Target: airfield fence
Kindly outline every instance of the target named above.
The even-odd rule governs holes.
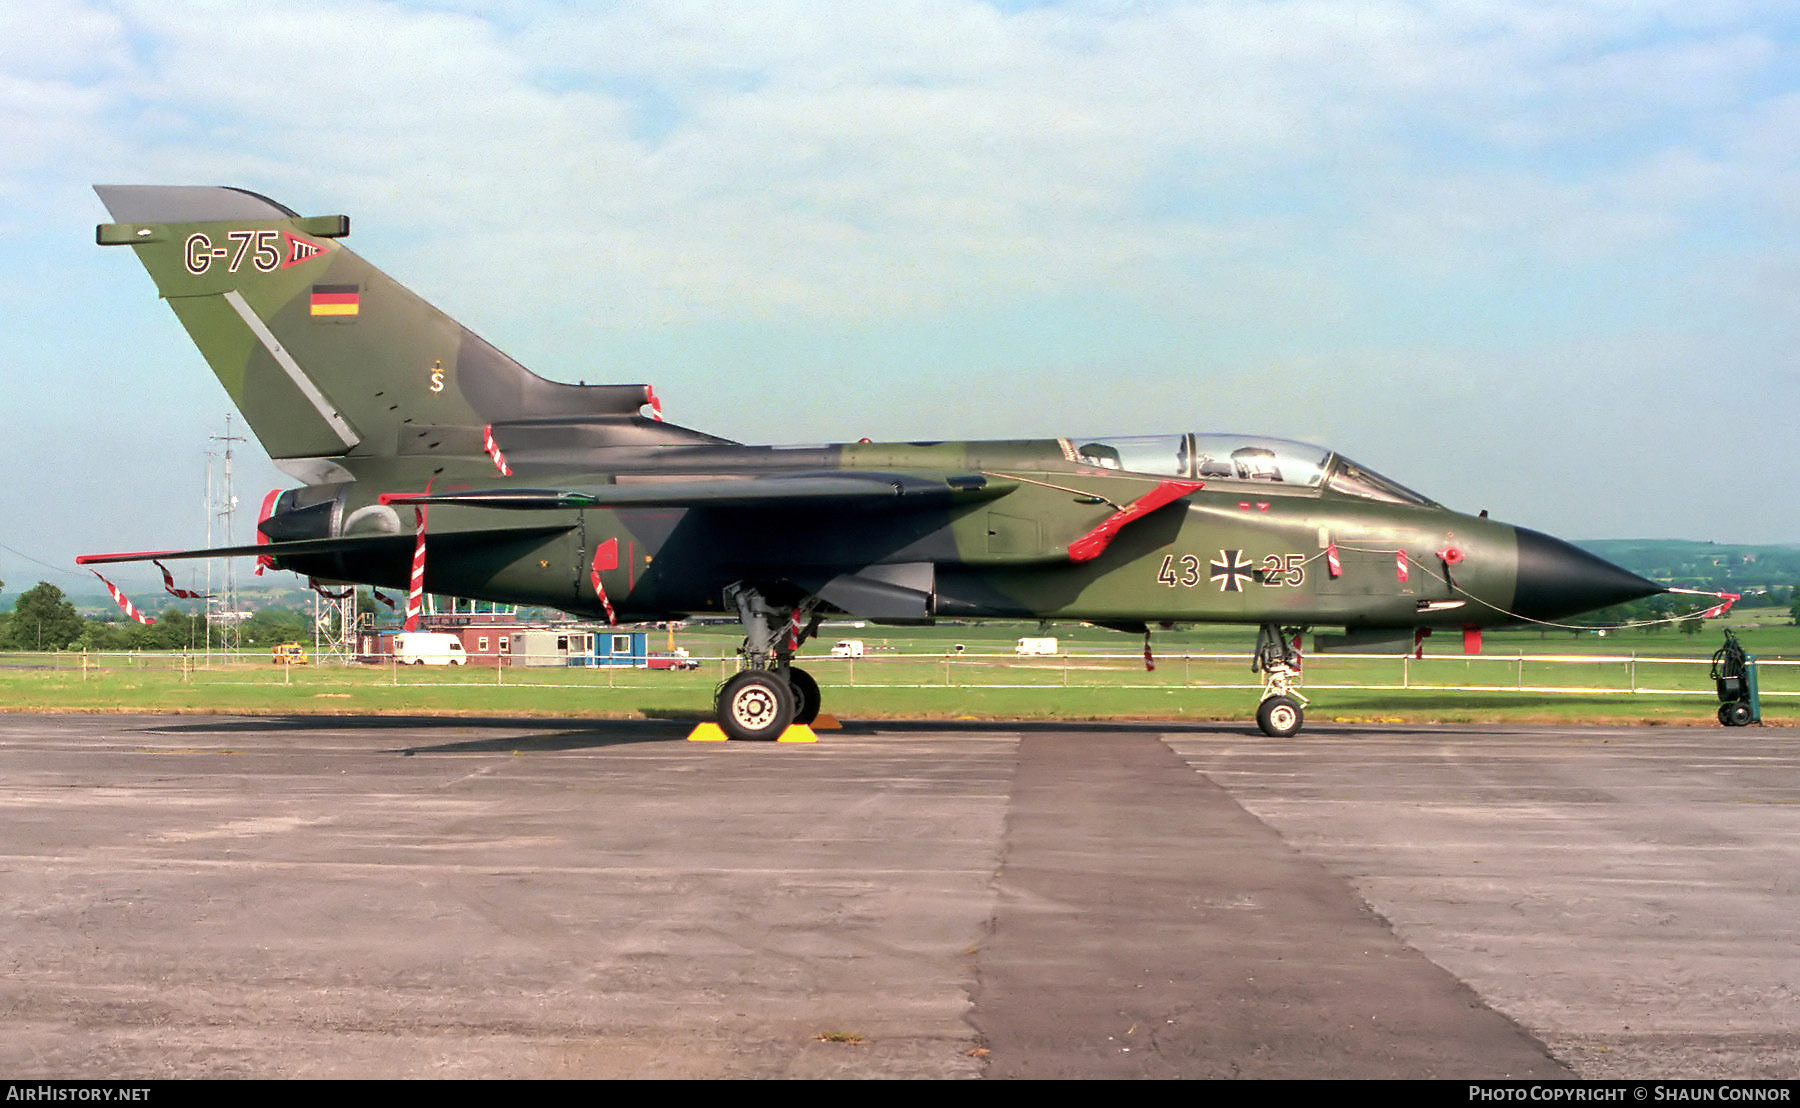
[[[738,669],[737,656],[694,657],[699,669],[674,672],[616,665],[528,665],[516,654],[509,665],[427,666],[311,660],[304,666],[271,662],[267,654],[63,651],[0,653],[0,674],[47,673],[64,680],[128,682],[137,676],[213,685],[292,684],[300,671],[306,684],[493,685],[521,688],[655,688],[677,683],[720,681]],[[1260,689],[1262,682],[1245,653],[1157,653],[1149,670],[1141,653],[1079,652],[1026,656],[1011,653],[874,651],[859,657],[804,655],[799,660],[823,685],[870,688],[1067,689]],[[1518,654],[1471,655],[1311,654],[1304,658],[1305,690],[1409,690],[1448,693],[1716,695],[1709,673],[1711,658],[1635,654]],[[1800,659],[1758,659],[1760,694],[1765,698],[1800,697]]]
[[[1716,696],[1709,674],[1712,659],[1630,655],[1415,655],[1330,653],[1304,657],[1305,689],[1390,690],[1546,693],[1603,693]],[[1069,653],[1045,656],[995,654],[872,655],[828,660],[843,670],[843,684],[894,687],[950,686],[980,688],[1080,687],[1086,685],[1153,688],[1261,689],[1262,677],[1249,669],[1250,655],[1242,653],[1178,653],[1155,656],[1152,671],[1140,653]],[[1762,696],[1800,696],[1800,660],[1758,659]],[[902,662],[931,665],[942,676],[906,682],[892,680]],[[826,659],[805,658],[805,666],[821,678],[836,671],[818,665]]]

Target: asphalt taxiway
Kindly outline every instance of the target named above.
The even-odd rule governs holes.
[[[1,1071],[14,1078],[317,1077],[1800,1077],[1800,731],[1792,729],[1311,726],[1294,740],[1266,740],[1247,725],[853,724],[816,745],[688,744],[680,722],[0,715]]]

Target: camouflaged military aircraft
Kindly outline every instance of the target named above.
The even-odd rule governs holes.
[[[995,441],[748,446],[665,422],[648,384],[569,385],[536,376],[345,248],[346,216],[305,217],[250,191],[209,187],[96,186],[115,222],[98,226],[99,244],[131,246],[272,459],[302,484],[265,499],[255,546],[84,556],[82,564],[181,557],[250,556],[315,579],[411,590],[414,610],[421,591],[553,608],[615,623],[726,613],[742,621],[744,667],[716,691],[717,723],[732,738],[772,738],[820,712],[819,685],[792,661],[828,615],[913,625],[943,619],[1083,621],[1147,637],[1152,625],[1210,622],[1259,627],[1255,666],[1267,676],[1256,720],[1268,735],[1293,735],[1303,723],[1298,630],[1344,628],[1321,645],[1412,644],[1426,630],[1462,630],[1466,649],[1478,649],[1480,628],[1559,618],[1664,591],[1662,587],[1544,534],[1452,511],[1328,449],[1273,438],[1197,433]]]

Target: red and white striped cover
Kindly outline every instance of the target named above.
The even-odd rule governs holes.
[[[403,629],[409,633],[417,630],[423,612],[424,579],[426,552],[426,509],[422,506],[416,506],[416,544],[411,569],[409,592]]]
[[[590,580],[604,611],[609,625],[616,625],[618,621],[614,610],[601,579],[601,572],[615,570],[619,567],[618,541],[615,537],[597,545],[590,567]]]
[[[91,571],[99,578],[114,601],[126,616],[144,625],[152,625],[155,621],[139,612],[124,594],[111,582],[97,571]]]
[[[484,428],[484,448],[491,458],[502,476],[511,477],[512,473],[493,435],[491,423]]]

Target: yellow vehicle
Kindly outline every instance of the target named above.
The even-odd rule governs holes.
[[[309,663],[309,657],[301,643],[283,643],[273,647],[272,663],[276,664],[304,665]]]

